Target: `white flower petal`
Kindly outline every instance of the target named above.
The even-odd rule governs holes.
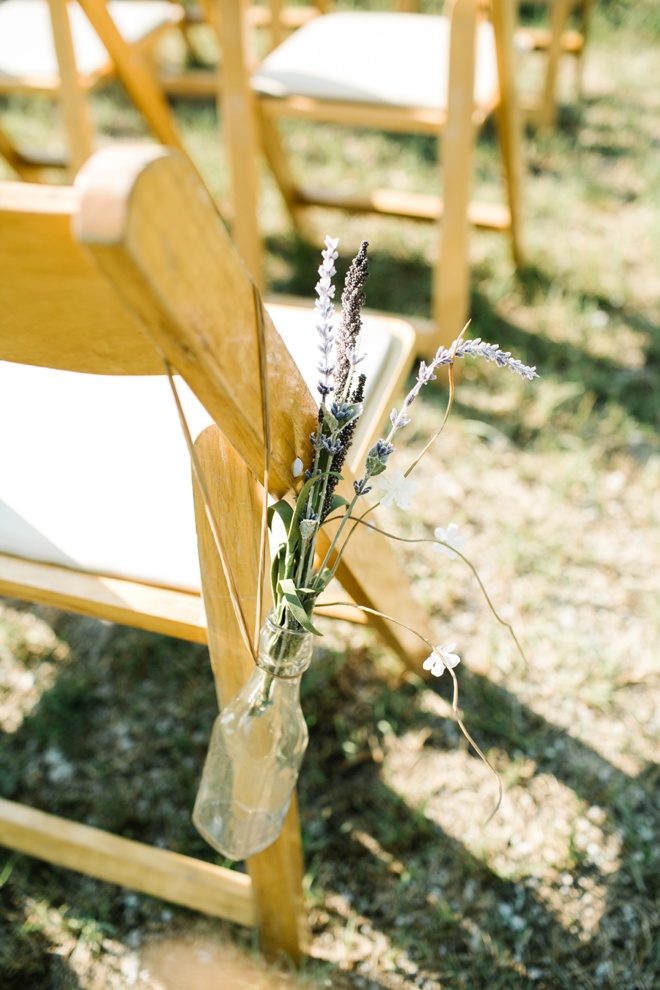
[[[456,643],[451,643],[444,646],[436,646],[431,654],[424,663],[424,669],[431,669],[432,675],[440,677],[444,672],[445,668],[452,669],[456,667],[460,662],[460,657],[453,652],[456,647]]]
[[[437,543],[432,543],[432,549],[437,552],[444,554],[450,559],[455,559],[457,556],[456,552],[450,547],[443,544]]]
[[[458,535],[459,527],[453,522],[448,525],[446,530],[441,527],[437,527],[434,531],[435,538],[442,542],[433,544],[433,549],[437,552],[446,554],[451,559],[455,559],[457,555],[455,551],[460,550],[464,547],[465,540]]]
[[[386,494],[381,497],[381,504],[388,507],[395,503],[400,508],[405,510],[411,505],[411,497],[417,490],[417,482],[406,478],[401,470],[397,470],[391,478],[380,476],[378,479],[378,485]]]

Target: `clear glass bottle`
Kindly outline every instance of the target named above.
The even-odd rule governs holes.
[[[261,629],[257,665],[248,682],[216,719],[193,813],[193,823],[210,845],[231,860],[242,860],[266,848],[280,833],[292,796],[308,741],[308,732],[300,704],[300,685],[302,674],[309,664],[312,652],[312,635],[302,629],[289,630],[276,625],[270,612]]]

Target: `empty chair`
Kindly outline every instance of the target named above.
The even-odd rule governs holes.
[[[496,0],[488,21],[478,0],[455,0],[446,4],[446,17],[396,12],[338,12],[317,17],[290,36],[253,70],[247,3],[217,0],[223,58],[222,106],[233,181],[234,239],[253,273],[261,270],[261,255],[256,152],[261,146],[295,224],[304,230],[308,207],[325,206],[427,220],[437,224],[437,258],[433,273],[433,320],[419,339],[419,349],[427,353],[452,340],[465,321],[469,306],[469,275],[468,228],[472,224],[507,233],[517,263],[522,259],[520,141],[512,62],[513,12],[507,0]],[[436,135],[442,167],[442,200],[437,187],[424,194],[400,193],[387,189],[348,194],[340,188],[322,189],[312,173],[288,151],[277,128],[283,117],[392,131]],[[496,111],[506,190],[505,202],[482,204],[471,201],[472,151],[477,130]]]

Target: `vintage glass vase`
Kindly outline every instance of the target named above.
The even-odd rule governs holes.
[[[289,807],[308,740],[308,732],[300,704],[300,681],[312,655],[312,635],[302,629],[289,630],[276,625],[270,612],[261,629],[257,665],[248,682],[216,719],[193,813],[193,823],[210,845],[231,860],[242,860],[264,849],[278,837]]]

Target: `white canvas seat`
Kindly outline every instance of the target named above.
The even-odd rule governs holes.
[[[0,552],[35,561],[199,593],[201,584],[188,453],[169,383],[164,376],[99,376],[0,362]],[[372,316],[366,319],[363,332],[364,370],[368,376],[364,425],[369,433],[388,410],[378,410],[378,384],[406,337],[411,347],[410,328],[400,321]],[[313,306],[271,305],[267,307],[310,389],[316,389],[318,356]],[[181,379],[177,386],[193,438],[213,420]],[[355,449],[360,451],[372,438],[357,433]]]
[[[450,28],[448,17],[433,15],[347,12],[329,14],[311,21],[289,37],[263,61],[251,80],[254,90],[264,95],[283,98],[295,95],[324,100],[399,107],[419,107],[442,112],[447,106]],[[494,34],[491,22],[483,22],[478,26],[474,94],[475,104],[489,110],[495,105],[499,92]]]

